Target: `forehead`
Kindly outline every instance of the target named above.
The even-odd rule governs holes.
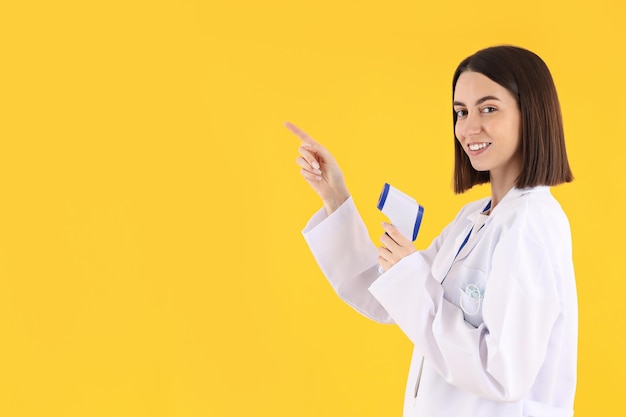
[[[493,96],[503,101],[515,100],[512,94],[505,88],[481,73],[470,71],[464,71],[459,77],[456,84],[454,92],[454,100],[469,105],[486,96]]]

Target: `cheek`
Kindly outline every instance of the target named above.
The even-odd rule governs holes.
[[[521,143],[521,134],[522,128],[521,123],[522,125],[521,119],[521,115],[518,114],[511,124],[512,124],[511,128],[512,134],[517,140],[517,141]]]
[[[514,123],[512,127],[511,126],[510,134],[511,138],[516,144],[516,149],[522,148],[521,147],[521,127],[519,123]]]

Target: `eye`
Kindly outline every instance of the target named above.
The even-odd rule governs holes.
[[[458,109],[454,110],[455,113],[457,118],[459,118],[463,117],[467,115],[467,110],[463,109]]]
[[[483,113],[493,113],[497,111],[496,107],[488,106],[481,109],[482,114]]]

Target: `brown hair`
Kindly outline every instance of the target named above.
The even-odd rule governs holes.
[[[553,80],[548,68],[541,58],[532,52],[518,47],[510,46],[497,46],[481,50],[463,60],[454,73],[452,89],[453,97],[458,78],[463,72],[470,71],[480,73],[507,89],[516,98],[521,114],[521,140],[522,170],[516,182],[516,188],[523,188],[544,185],[550,186],[574,180],[570,169],[566,152],[562,119],[558,97]],[[490,180],[488,171],[477,171],[473,168],[467,155],[455,136],[455,154],[454,191],[460,194],[477,184],[486,183]],[[457,124],[457,114],[453,111],[453,126]]]

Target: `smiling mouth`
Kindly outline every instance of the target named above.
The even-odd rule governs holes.
[[[469,150],[474,151],[478,151],[483,149],[491,145],[491,143],[487,142],[483,142],[481,143],[472,143],[468,144],[468,146]]]

